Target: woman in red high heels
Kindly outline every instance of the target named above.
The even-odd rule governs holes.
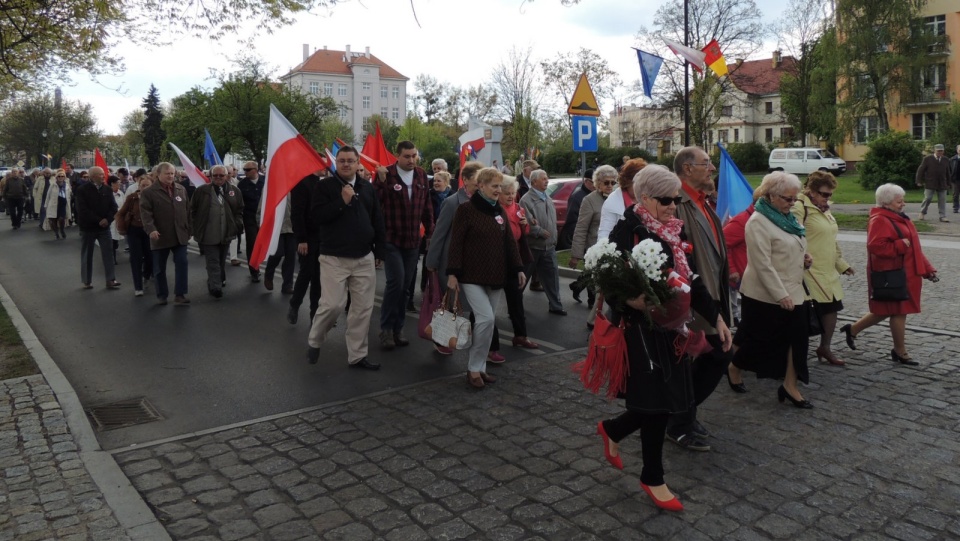
[[[871,209],[867,235],[867,276],[873,271],[905,269],[909,299],[902,301],[881,301],[869,300],[869,312],[852,325],[845,325],[840,330],[845,333],[847,345],[856,350],[855,339],[858,334],[867,328],[890,318],[889,326],[893,341],[892,360],[901,364],[914,366],[919,364],[906,352],[905,341],[906,315],[921,312],[920,302],[921,298],[922,278],[935,282],[939,281],[936,270],[922,252],[917,231],[909,217],[903,212],[905,191],[895,184],[884,184],[876,190],[876,207]],[[868,290],[872,298],[872,285],[868,279]]]
[[[816,303],[816,308],[823,325],[820,343],[816,350],[817,360],[824,360],[832,365],[843,366],[844,361],[836,357],[830,348],[837,321],[837,313],[843,309],[843,291],[839,275],[853,275],[855,271],[844,259],[837,239],[838,225],[829,208],[829,201],[838,184],[832,173],[821,171],[815,171],[807,177],[803,192],[791,211],[806,231],[807,249],[813,260],[812,266],[805,272],[804,281],[809,291],[809,295]]]
[[[642,449],[643,467],[640,475],[641,487],[659,508],[680,512],[684,507],[665,484],[662,460],[662,450],[669,414],[687,411],[694,403],[691,358],[676,345],[683,340],[679,330],[651,324],[651,307],[642,296],[625,300],[626,306],[621,310],[613,308],[611,323],[626,322],[625,337],[629,367],[625,392],[620,396],[625,400],[626,411],[617,417],[599,422],[596,430],[603,440],[605,457],[617,469],[623,469],[618,443],[639,429]],[[633,179],[633,196],[636,203],[625,210],[624,219],[617,222],[609,237],[619,250],[629,252],[640,240],[651,239],[659,242],[668,259],[666,266],[691,283],[690,307],[710,321],[716,321],[725,352],[730,347],[732,338],[720,314],[720,306],[710,295],[696,271],[693,261],[684,248],[689,245],[681,238],[683,222],[675,217],[680,198],[681,182],[676,175],[661,165],[647,165]],[[607,298],[611,307],[619,306],[615,299]]]

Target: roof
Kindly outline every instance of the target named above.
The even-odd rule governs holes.
[[[304,62],[293,68],[285,77],[300,72],[344,75],[351,76],[350,64],[365,64],[379,66],[380,78],[409,79],[372,54],[367,58],[363,52],[350,51],[350,63],[344,62],[345,51],[323,49],[315,52]]]
[[[730,80],[738,89],[749,94],[763,95],[779,93],[781,77],[787,73],[792,73],[797,60],[791,56],[783,56],[780,65],[772,69],[772,58],[768,58],[743,62],[739,66],[735,63],[728,66]]]

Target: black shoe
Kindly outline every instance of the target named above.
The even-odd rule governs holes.
[[[223,294],[222,290],[216,289],[211,289],[213,290],[209,290],[209,294],[213,297],[218,299],[222,298]]]
[[[569,286],[572,292],[572,297],[574,301],[578,303],[582,303],[580,295],[584,288],[576,281],[573,281]]]
[[[911,366],[916,366],[920,364],[918,362],[909,357],[900,356],[895,350],[891,350],[892,360],[901,364]]]
[[[730,378],[729,372],[727,372],[726,376],[729,385],[731,389],[735,392],[739,394],[744,394],[749,392],[744,383],[742,382],[734,384]]]
[[[379,363],[374,363],[367,360],[367,358],[363,358],[349,365],[352,368],[369,370],[374,371],[379,370],[381,366]]]
[[[710,437],[709,431],[698,421],[694,419],[691,431],[696,437],[705,438]]]
[[[251,281],[254,283],[259,283],[261,279],[261,273],[257,272],[256,274],[252,274],[251,277]]]
[[[563,309],[555,309],[557,310],[551,309],[550,308],[549,313],[557,315],[566,316],[568,315],[567,311]]]
[[[812,409],[815,407],[809,401],[805,400],[798,400],[792,397],[785,389],[782,385],[778,389],[778,398],[779,402],[784,403],[785,399],[789,399],[792,404],[796,407],[803,409]]]
[[[298,308],[291,306],[288,310],[287,316],[287,320],[290,324],[295,325],[298,321]]]
[[[857,349],[855,342],[855,338],[852,334],[852,325],[848,324],[841,327],[839,330],[845,334],[846,342],[849,348],[853,350]]]
[[[699,437],[692,432],[676,436],[666,433],[666,438],[681,447],[688,450],[704,452],[712,450],[710,446]]]
[[[411,301],[407,303],[406,307],[406,311],[412,313],[418,313],[418,311],[413,302],[414,301]]]
[[[317,364],[319,359],[320,349],[312,347],[308,347],[307,358],[309,364]]]
[[[591,308],[596,306],[596,295],[588,290],[588,303]]]

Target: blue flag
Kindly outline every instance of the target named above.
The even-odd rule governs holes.
[[[331,171],[335,173],[337,171],[335,163],[336,162],[335,158],[341,148],[336,139],[332,144],[332,151],[330,154],[331,168],[330,166]]]
[[[747,181],[725,149],[718,141],[717,145],[721,153],[717,191],[717,212],[722,224],[747,209],[753,202],[753,189]]]
[[[648,98],[652,98],[652,89],[661,67],[663,63],[663,58],[641,50],[636,49],[641,72],[641,79],[644,93]]]
[[[205,127],[205,141],[203,158],[210,166],[217,165],[223,165],[208,131]]]

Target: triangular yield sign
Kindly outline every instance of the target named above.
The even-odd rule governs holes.
[[[600,116],[600,110],[593,92],[587,80],[585,73],[581,75],[567,111],[570,115],[593,116],[597,117]]]

